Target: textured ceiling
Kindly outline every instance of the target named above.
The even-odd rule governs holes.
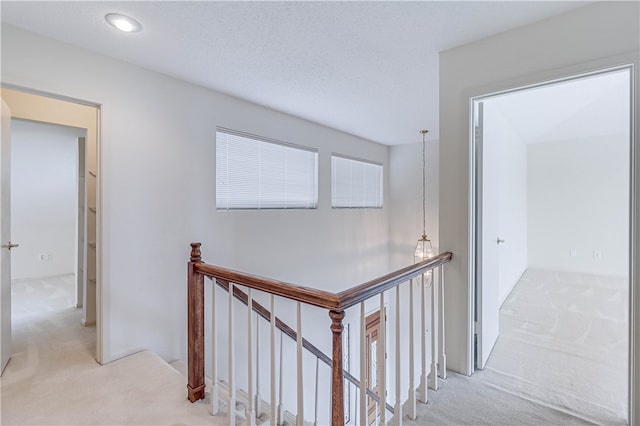
[[[628,133],[630,129],[630,77],[628,69],[614,72],[592,76],[515,92],[491,98],[485,101],[499,112],[524,144],[540,143],[601,137]]]
[[[572,1],[457,2],[229,2],[157,1],[123,2],[88,1],[66,2],[29,2],[4,0],[0,2],[2,23],[12,25],[134,64],[388,145],[420,141],[419,129],[429,128],[428,140],[438,140],[438,52],[571,10],[589,3]],[[134,34],[119,33],[106,23],[103,16],[112,12],[127,14],[141,22],[144,31]]]

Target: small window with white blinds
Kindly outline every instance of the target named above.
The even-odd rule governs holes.
[[[312,209],[317,207],[317,150],[217,127],[216,136],[216,208],[220,210],[243,209]]]
[[[383,202],[383,168],[382,164],[342,156],[333,154],[331,158],[332,162],[332,207],[337,208],[382,208]]]

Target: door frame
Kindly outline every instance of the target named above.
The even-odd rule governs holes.
[[[12,321],[12,307],[11,300],[12,296],[11,285],[11,230],[10,226],[11,206],[11,196],[10,191],[1,190],[0,199],[0,235],[3,243],[0,249],[0,296],[0,377],[8,364],[12,353],[12,341],[11,337]],[[0,141],[0,175],[4,183],[11,180],[11,111],[4,99],[0,99],[2,112],[1,116],[2,122]],[[4,216],[9,215],[9,220]]]
[[[496,326],[498,330],[495,338],[486,331],[496,329],[493,327],[489,327],[485,320],[487,316],[484,311],[484,298],[488,291],[481,285],[487,272],[484,267],[485,256],[483,252],[484,242],[482,238],[486,231],[485,212],[484,207],[486,203],[486,194],[484,182],[485,176],[485,154],[484,128],[478,124],[484,124],[484,101],[490,97],[474,100],[472,116],[473,124],[473,139],[475,160],[474,164],[475,170],[473,191],[475,203],[474,207],[475,215],[475,244],[474,248],[475,258],[474,269],[475,273],[474,286],[475,295],[474,302],[474,350],[473,361],[475,370],[484,368],[499,336],[499,316],[497,313]],[[492,341],[490,347],[484,340]],[[499,250],[496,250],[495,254],[499,256]],[[496,237],[500,232],[496,231]],[[499,273],[497,269],[493,272]]]
[[[96,339],[95,358],[102,365],[104,357],[104,337],[103,328],[104,322],[103,313],[104,309],[102,263],[102,214],[103,208],[101,174],[101,116],[102,108],[100,104],[57,95],[7,84],[2,84],[2,97],[10,107],[12,118],[83,128],[87,130],[85,150],[87,155],[86,167],[88,172],[90,163],[95,164],[95,208],[96,212],[95,223],[95,308]],[[88,199],[85,201],[85,240],[90,237],[87,228]],[[89,145],[94,145],[95,149],[91,150]],[[95,140],[94,144],[89,143],[91,139]],[[69,112],[77,114],[75,118]]]
[[[75,292],[76,301],[75,308],[82,308],[84,301],[84,292],[87,278],[86,269],[86,215],[86,210],[84,207],[86,200],[87,187],[86,182],[86,135],[77,139],[77,164],[76,169],[77,173],[76,192],[77,193],[76,200],[76,221],[77,229],[75,242],[76,252],[75,266],[76,276],[76,294]]]
[[[380,333],[381,310],[377,310],[365,317],[365,338],[367,350],[367,354],[365,358],[367,375],[366,379],[368,388],[377,393],[378,390],[374,391],[374,388],[369,387],[371,380],[374,376],[371,371],[371,347],[372,341],[369,340],[369,334],[376,333],[376,341],[378,340]],[[376,422],[375,421],[377,417],[376,408],[376,403],[371,397],[367,397],[367,419],[366,424],[369,425]],[[377,377],[378,372],[376,368],[375,376],[377,380]],[[373,421],[370,420],[373,413]],[[378,384],[376,379],[376,381],[376,387]]]
[[[378,314],[378,323],[377,326],[379,335],[381,331],[382,314],[384,311],[384,336],[385,342],[388,342],[389,331],[388,310],[388,300],[385,300],[383,310],[377,302],[374,307],[365,312],[365,327],[366,329],[367,319],[371,318]],[[387,375],[387,359],[388,353],[385,345],[385,355],[383,359],[385,375],[384,379],[385,395],[387,395],[387,387],[388,383],[386,375]],[[378,407],[375,413],[375,420],[375,424],[380,416],[379,407]],[[376,381],[380,383],[378,372],[376,372]],[[369,396],[365,400],[370,401]],[[367,351],[370,349],[368,346]],[[362,363],[362,357],[360,361]],[[368,361],[364,361],[368,364]]]
[[[470,315],[467,326],[468,358],[473,364],[475,357],[475,324],[477,311],[476,306],[476,283],[478,276],[477,262],[481,251],[481,240],[478,234],[478,217],[479,213],[478,196],[482,191],[478,177],[478,155],[476,143],[475,126],[476,118],[474,104],[492,97],[569,81],[616,71],[629,70],[630,91],[629,172],[629,256],[628,267],[629,289],[628,293],[629,301],[629,340],[628,369],[629,373],[628,392],[628,423],[634,424],[640,421],[640,395],[636,394],[640,385],[640,370],[635,359],[640,352],[640,325],[635,324],[640,316],[640,299],[639,278],[635,260],[639,241],[638,194],[640,184],[636,182],[640,173],[640,151],[638,131],[638,124],[635,117],[638,100],[637,63],[631,60],[609,66],[596,66],[589,71],[569,71],[556,78],[533,78],[534,83],[515,85],[506,89],[490,91],[469,98],[469,168],[469,235],[468,282]],[[475,373],[475,365],[470,371]]]

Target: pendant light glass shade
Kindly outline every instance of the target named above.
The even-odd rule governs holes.
[[[430,240],[425,235],[421,235],[423,236],[418,240],[414,255],[414,259],[416,263],[422,261],[426,259],[434,256],[434,251]]]

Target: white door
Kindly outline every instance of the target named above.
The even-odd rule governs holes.
[[[11,255],[12,246],[10,232],[10,162],[11,113],[7,104],[2,99],[1,118],[0,165],[0,177],[1,181],[0,196],[0,240],[2,244],[0,251],[0,346],[0,374],[4,369],[11,355]]]
[[[476,184],[477,203],[476,266],[476,366],[481,369],[485,367],[486,363],[499,335],[499,247],[502,241],[499,241],[500,207],[500,174],[499,147],[484,138],[484,129],[483,125],[484,111],[484,104],[480,101],[476,106],[477,122],[475,134],[477,169]]]

